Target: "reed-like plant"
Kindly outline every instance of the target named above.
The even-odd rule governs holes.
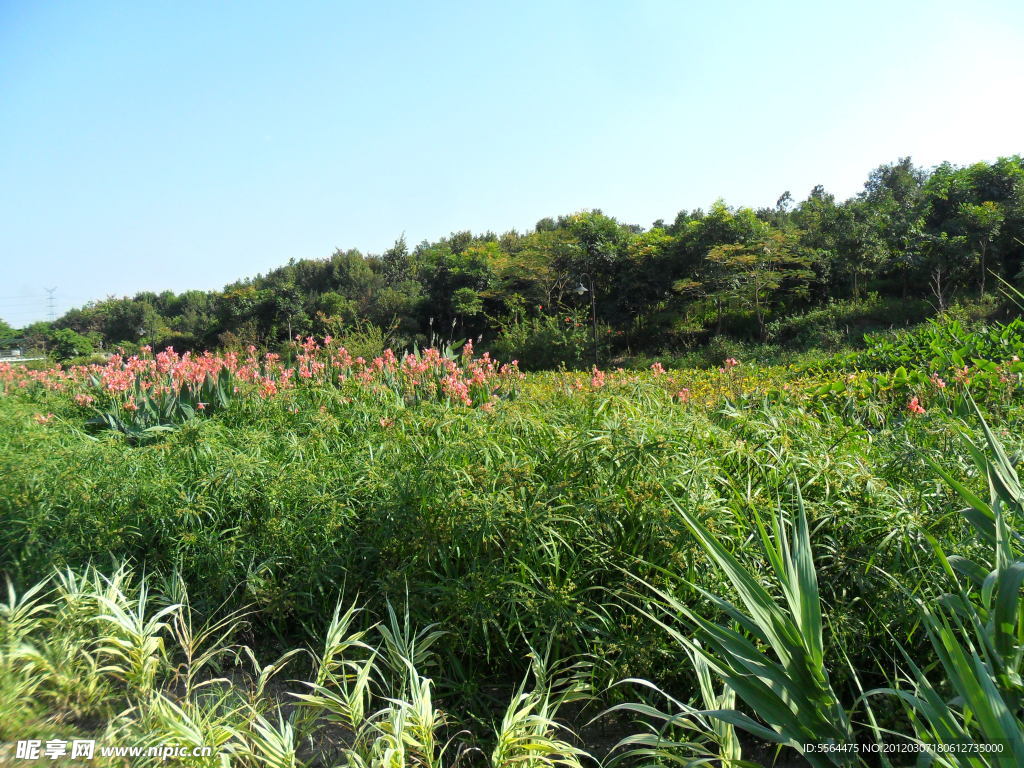
[[[1009,454],[978,411],[986,446],[979,446],[961,429],[961,435],[980,475],[988,479],[989,499],[976,494],[933,459],[931,464],[969,506],[961,511],[978,541],[977,556],[949,555],[932,539],[936,560],[951,589],[917,600],[921,619],[937,661],[931,664],[920,663],[904,653],[908,675],[895,685],[869,691],[866,696],[888,695],[898,697],[914,730],[906,736],[921,744],[960,748],[936,753],[937,764],[970,768],[1024,764],[1024,590],[1024,536],[1016,528],[1024,519],[1024,490]]]
[[[856,734],[850,715],[830,683],[823,640],[821,603],[806,513],[798,493],[795,522],[780,513],[769,530],[755,512],[752,516],[776,598],[699,519],[672,501],[706,555],[727,578],[740,603],[695,587],[730,623],[704,616],[665,590],[656,590],[661,613],[648,615],[693,657],[699,678],[711,671],[743,702],[755,718],[732,707],[696,708],[669,698],[676,711],[667,714],[638,702],[619,706],[665,724],[653,734],[640,734],[624,742],[634,756],[668,758],[680,753],[703,760],[701,743],[674,739],[666,732],[679,725],[700,730],[722,745],[718,758],[725,765],[738,757],[721,731],[707,726],[711,720],[735,726],[760,739],[797,749],[812,766],[864,764],[857,740],[874,738],[880,751],[888,741],[911,743],[936,765],[978,768],[1024,764],[1024,688],[1020,672],[1024,654],[1024,539],[1011,523],[1024,517],[1024,491],[1009,455],[978,411],[988,454],[960,430],[980,474],[987,479],[991,497],[986,501],[933,460],[931,465],[971,505],[962,512],[984,549],[981,557],[948,556],[933,538],[935,578],[945,576],[953,589],[944,593],[927,588],[915,601],[935,659],[927,663],[902,650],[908,672],[886,686],[867,691],[857,703],[882,696],[896,697],[903,705],[910,733],[881,728],[869,709],[870,729]],[[665,695],[650,682],[634,681]],[[710,687],[702,680],[705,702]]]
[[[831,684],[825,660],[819,592],[804,506],[799,502],[794,523],[780,516],[773,519],[770,531],[755,512],[751,515],[761,549],[768,563],[772,586],[782,594],[780,602],[705,525],[672,498],[672,506],[688,527],[706,555],[725,576],[738,597],[738,604],[697,585],[691,585],[730,620],[729,625],[705,617],[666,590],[655,590],[662,603],[662,616],[651,615],[681,647],[697,658],[757,715],[757,720],[735,708],[704,710],[701,715],[743,729],[757,738],[799,750],[812,766],[847,765],[852,759],[839,752],[807,751],[806,745],[839,745],[853,742],[852,725]]]
[[[553,668],[547,656],[530,651],[531,668],[530,675],[534,681],[534,687],[527,689],[528,677],[524,678],[513,695],[496,730],[495,745],[490,756],[491,768],[509,768],[516,765],[525,768],[553,768],[558,765],[567,768],[582,768],[590,756],[586,751],[569,743],[574,733],[556,720],[559,710],[566,704],[589,696],[589,688],[581,679],[572,665]]]

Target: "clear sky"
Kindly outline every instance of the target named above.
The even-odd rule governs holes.
[[[461,230],[529,229],[540,218],[596,207],[626,222],[644,225],[723,198],[732,205],[770,206],[787,188],[800,200],[818,182],[842,198],[857,193],[871,168],[909,154],[925,167],[947,160],[962,164],[1024,152],[1024,4],[1020,0],[955,2],[723,2],[563,0],[492,2],[190,2],[119,2],[0,0],[0,317],[16,326],[47,317],[45,287],[55,287],[57,313],[93,299],[145,290],[212,289],[299,258],[326,258],[338,247],[379,253],[404,232],[410,244]]]

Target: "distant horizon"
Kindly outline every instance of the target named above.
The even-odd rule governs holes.
[[[458,231],[527,231],[541,218],[597,208],[625,223],[644,225],[722,200],[734,207],[769,208],[786,189],[799,202],[819,183],[840,200],[857,195],[871,169],[909,155],[919,167],[987,162],[1024,151],[1018,136],[1024,109],[1015,91],[1024,79],[1024,4],[987,0],[967,6],[951,2],[865,3],[849,8],[797,0],[770,7],[750,0],[717,7],[648,0],[626,5],[608,2],[525,2],[509,7],[401,2],[372,6],[311,0],[286,5],[256,0],[241,9],[186,0],[171,7],[96,1],[64,6],[10,3],[0,6],[0,242],[0,318],[18,328],[49,317],[45,288],[56,286],[55,316],[88,302],[152,291],[214,290],[300,259],[325,259],[337,248],[379,255],[404,232],[410,246]]]

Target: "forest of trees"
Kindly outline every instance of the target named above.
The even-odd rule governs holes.
[[[717,334],[753,341],[777,340],[787,321],[826,305],[888,301],[890,306],[921,306],[937,312],[956,300],[995,291],[1001,278],[1014,283],[1024,278],[1024,160],[1020,155],[963,167],[945,164],[926,171],[905,158],[873,170],[859,195],[841,202],[818,185],[801,201],[784,192],[773,209],[733,208],[718,200],[707,210],[681,211],[672,222],[656,221],[649,228],[622,223],[598,210],[539,220],[532,232],[483,233],[457,232],[438,241],[409,246],[402,237],[380,256],[342,249],[322,260],[301,260],[213,292],[140,293],[130,298],[108,298],[71,310],[51,324],[38,323],[20,331],[28,340],[66,358],[123,344],[198,350],[251,344],[270,350],[294,335],[336,335],[373,329],[395,348],[465,337],[538,368],[559,361],[582,363],[591,342],[591,288],[602,354],[610,356],[691,348]]]

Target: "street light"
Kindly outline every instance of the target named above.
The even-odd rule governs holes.
[[[598,330],[596,314],[596,299],[594,289],[593,277],[588,273],[584,273],[581,277],[587,278],[590,284],[589,290],[587,286],[580,280],[574,291],[577,295],[582,296],[589,291],[591,299],[592,331],[593,332],[594,362],[596,367],[599,363],[598,350]]]

